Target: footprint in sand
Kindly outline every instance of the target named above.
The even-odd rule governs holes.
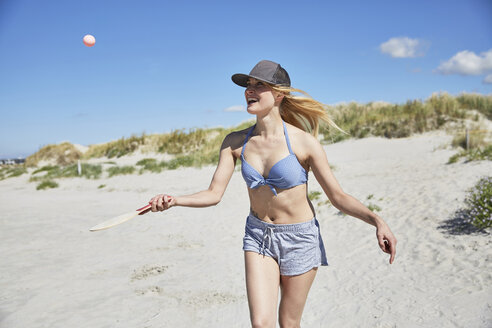
[[[190,306],[195,306],[199,307],[210,306],[220,304],[228,304],[235,303],[245,297],[241,296],[235,295],[228,293],[224,293],[213,291],[203,291],[198,293],[197,293],[188,298],[185,302]]]
[[[141,268],[136,270],[135,269],[131,277],[131,282],[144,279],[162,274],[168,269],[168,266],[154,266],[146,265]]]
[[[163,289],[158,286],[149,286],[149,287],[142,289],[136,289],[135,292],[137,295],[142,296],[143,296],[150,293],[151,294],[155,294],[162,295],[163,293]]]

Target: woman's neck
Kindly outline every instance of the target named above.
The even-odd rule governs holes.
[[[255,132],[259,135],[263,135],[261,136],[268,137],[278,135],[283,135],[284,133],[283,126],[282,122],[283,122],[278,110],[276,111],[274,107],[267,115],[263,116],[257,115],[256,125]]]

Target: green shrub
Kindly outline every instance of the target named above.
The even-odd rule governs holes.
[[[488,228],[492,226],[492,177],[488,176],[480,179],[472,188],[467,191],[467,195],[465,199],[466,209],[467,216],[463,219],[480,229]]]
[[[57,188],[59,185],[55,181],[49,180],[43,180],[36,188],[37,190],[41,190],[53,188]]]

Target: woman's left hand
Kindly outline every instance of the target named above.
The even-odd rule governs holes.
[[[394,260],[396,253],[396,247],[397,241],[390,229],[386,224],[382,224],[384,225],[377,227],[376,234],[380,248],[386,253],[390,254],[390,258],[389,263],[392,264]]]

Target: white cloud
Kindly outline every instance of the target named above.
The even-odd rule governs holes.
[[[231,106],[224,109],[224,111],[229,112],[238,112],[245,111],[245,106],[241,105],[233,105],[235,106]]]
[[[478,55],[471,51],[466,50],[459,52],[447,61],[443,63],[438,67],[436,71],[443,74],[477,75],[485,74],[490,71],[492,71],[492,48],[486,52],[483,52],[479,55]]]
[[[484,79],[483,82],[483,83],[488,84],[492,84],[492,74],[487,75]]]
[[[426,41],[418,39],[411,39],[407,37],[398,37],[396,38],[392,38],[385,42],[380,45],[380,49],[382,53],[388,54],[392,57],[397,58],[411,58],[416,57],[423,56],[430,44]]]

